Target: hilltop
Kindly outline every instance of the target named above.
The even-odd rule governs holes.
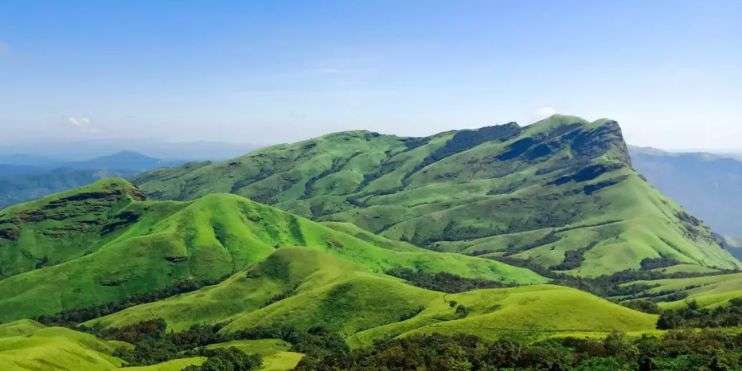
[[[450,131],[423,138],[406,138],[363,131],[337,133],[301,142],[270,147],[222,163],[197,164],[146,173],[134,180],[143,193],[156,199],[189,200],[214,192],[238,194],[315,220],[349,222],[390,239],[406,241],[432,250],[457,252],[535,265],[544,270],[578,276],[594,277],[642,267],[642,262],[662,261],[666,264],[686,264],[724,269],[739,269],[741,264],[722,247],[719,239],[701,222],[647,183],[633,168],[618,123],[605,119],[590,122],[576,117],[557,115],[525,127],[512,123],[473,130]]]

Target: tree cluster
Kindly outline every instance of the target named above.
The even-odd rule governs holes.
[[[476,289],[508,287],[500,282],[481,279],[477,279],[467,278],[446,272],[431,273],[404,268],[395,268],[386,272],[388,274],[405,280],[412,285],[432,290],[450,293],[455,293],[468,291]]]
[[[200,366],[190,366],[185,369],[189,371],[244,371],[259,368],[262,363],[260,356],[247,354],[238,349],[233,347],[221,349],[206,349],[207,345],[233,340],[218,333],[220,326],[212,326],[196,325],[182,332],[167,332],[167,323],[161,319],[153,319],[120,328],[109,329],[87,328],[82,328],[102,338],[124,341],[135,346],[131,349],[123,348],[116,351],[114,355],[126,361],[129,366],[150,365],[178,358],[194,356],[204,356],[208,359]]]
[[[719,306],[715,308],[702,308],[694,301],[689,301],[686,307],[676,310],[672,310],[662,311],[657,323],[657,328],[662,329],[694,328],[727,327],[742,326],[742,298],[734,298],[727,305]]]
[[[322,356],[308,355],[297,366],[298,370],[482,370],[509,369],[544,370],[737,370],[741,365],[739,348],[742,343],[742,335],[732,336],[716,331],[696,331],[684,330],[671,332],[660,338],[646,336],[632,340],[619,333],[611,334],[603,340],[579,339],[550,340],[534,344],[522,344],[506,340],[489,342],[473,336],[462,335],[450,336],[438,334],[420,335],[376,343],[373,347],[349,352],[331,353]]]
[[[182,371],[247,371],[257,369],[262,365],[262,359],[257,355],[247,354],[234,347],[227,348],[207,350],[201,353],[209,358],[200,366],[193,365],[185,368]]]
[[[96,318],[120,311],[129,307],[145,303],[153,302],[162,299],[183,293],[194,291],[211,283],[207,282],[199,282],[191,280],[188,280],[179,282],[168,288],[142,295],[134,296],[122,301],[64,311],[53,315],[46,315],[35,318],[37,321],[47,325],[53,325],[69,327],[73,327],[80,323]]]

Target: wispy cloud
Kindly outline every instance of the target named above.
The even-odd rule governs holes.
[[[94,126],[92,121],[89,117],[83,116],[67,116],[65,122],[70,126],[75,129],[85,133],[96,133],[100,130]]]
[[[86,127],[90,126],[91,122],[90,118],[86,117],[77,117],[69,116],[71,117],[67,117],[67,122],[73,126],[79,128]]]

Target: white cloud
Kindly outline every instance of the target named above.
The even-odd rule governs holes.
[[[71,117],[67,117],[67,122],[74,127],[79,128],[89,128],[91,124],[91,121],[89,117],[77,117],[69,116]]]
[[[82,133],[91,134],[96,134],[101,132],[100,128],[95,126],[90,118],[85,116],[69,116],[65,118],[66,124],[73,128],[75,130]]]
[[[540,120],[548,117],[553,115],[557,113],[556,109],[550,106],[545,106],[538,108],[535,113],[536,120]]]

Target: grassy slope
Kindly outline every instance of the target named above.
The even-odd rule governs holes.
[[[346,221],[393,239],[408,241],[434,249],[528,259],[545,267],[576,275],[593,276],[639,267],[644,258],[671,257],[688,264],[735,269],[741,264],[718,245],[708,229],[650,186],[630,167],[627,151],[617,123],[603,119],[591,123],[571,116],[555,116],[524,128],[512,125],[442,133],[428,138],[403,138],[366,132],[343,132],[293,144],[275,146],[226,162],[197,167],[186,167],[156,171],[140,177],[137,182],[145,193],[160,199],[190,199],[214,192],[229,192],[250,197],[317,220]],[[561,266],[568,251],[585,259]]]
[[[688,278],[665,279],[646,281],[637,281],[629,283],[628,285],[648,285],[652,288],[645,290],[645,294],[675,293],[684,293],[689,296],[681,300],[660,303],[660,307],[671,309],[685,306],[688,300],[695,300],[700,306],[707,307],[711,307],[722,305],[732,299],[742,297],[742,273],[716,275]]]
[[[189,358],[184,358],[171,360],[157,364],[147,366],[125,367],[119,369],[125,371],[180,371],[184,368],[188,366],[195,365],[201,365],[206,361],[206,357],[191,357]]]
[[[95,251],[106,241],[111,240],[116,234],[111,232],[105,233],[106,229],[114,220],[114,216],[134,200],[142,197],[133,186],[119,179],[110,179],[38,200],[0,210],[0,279],[5,277],[43,267],[57,264]]]
[[[656,317],[622,307],[603,299],[578,290],[552,285],[536,285],[526,287],[480,290],[446,296],[428,303],[424,311],[412,319],[368,330],[355,335],[352,340],[358,344],[371,344],[376,338],[421,333],[462,333],[471,334],[487,339],[506,338],[516,340],[537,340],[545,337],[574,335],[579,337],[587,335],[600,336],[615,330],[624,332],[641,331],[650,331],[655,328]],[[459,316],[449,304],[452,301],[465,305],[470,313],[464,317]]]
[[[365,240],[346,233],[234,195],[213,194],[188,202],[160,202],[138,201],[128,197],[109,209],[95,204],[66,211],[67,219],[52,222],[63,231],[78,226],[77,213],[87,216],[92,208],[107,216],[100,221],[107,225],[132,214],[138,216],[119,226],[112,236],[91,232],[78,244],[71,244],[62,248],[83,250],[91,246],[96,247],[80,256],[72,254],[62,263],[13,275],[0,281],[0,322],[109,303],[167,288],[181,281],[215,282],[266,258],[279,246],[303,246],[330,252],[377,272],[400,266],[432,271],[448,271],[464,276],[485,278],[514,283],[531,283],[544,282],[543,278],[532,272],[490,260],[455,254],[444,254],[387,241],[381,244],[391,248],[378,247],[366,240],[384,242],[378,237],[362,236]],[[114,188],[132,188],[123,179],[97,183],[79,192],[76,197],[87,201],[91,189],[101,193]],[[11,209],[11,213],[17,212],[34,213],[61,196],[52,197]],[[48,220],[42,218],[37,224],[20,224],[20,235],[28,234],[27,228],[38,234],[48,233],[43,227]],[[24,248],[23,240],[5,242],[10,251]],[[47,250],[54,251],[54,247],[50,245]],[[65,197],[75,196],[69,192]]]
[[[139,305],[85,324],[118,327],[152,318],[163,318],[176,330],[198,323],[227,323],[222,331],[227,333],[258,326],[288,325],[305,329],[321,324],[341,334],[354,346],[369,345],[374,340],[424,331],[458,332],[475,334],[489,338],[517,334],[524,339],[546,336],[573,334],[577,332],[599,334],[612,330],[645,331],[653,329],[656,317],[631,310],[577,290],[551,285],[537,285],[506,289],[477,290],[459,294],[447,294],[411,286],[394,277],[369,272],[366,268],[344,261],[322,252],[296,248],[285,248],[279,250],[264,262],[251,269],[249,274],[240,273],[217,285],[149,304]],[[469,307],[469,314],[464,318],[449,304],[452,300]]]
[[[46,370],[50,369],[73,370],[107,370],[116,368],[122,365],[122,361],[112,356],[113,351],[122,346],[122,343],[100,340],[93,336],[64,328],[56,327],[46,327],[33,321],[24,320],[0,325],[0,369],[9,371],[16,370]]]
[[[294,369],[304,355],[300,353],[289,351],[291,344],[278,339],[261,339],[257,340],[239,340],[209,345],[207,348],[214,349],[212,348],[235,347],[249,354],[259,354],[263,360],[263,366],[260,370],[269,371],[282,371]]]
[[[117,348],[132,346],[124,342],[101,340],[92,335],[60,327],[47,327],[37,322],[29,320],[21,320],[0,325],[0,368],[4,371],[27,370],[65,370],[88,371],[118,370],[179,371],[186,366],[194,364],[200,364],[205,361],[205,357],[196,357],[173,360],[155,365],[139,367],[126,367],[122,360],[112,355]],[[285,357],[290,360],[290,356]]]

